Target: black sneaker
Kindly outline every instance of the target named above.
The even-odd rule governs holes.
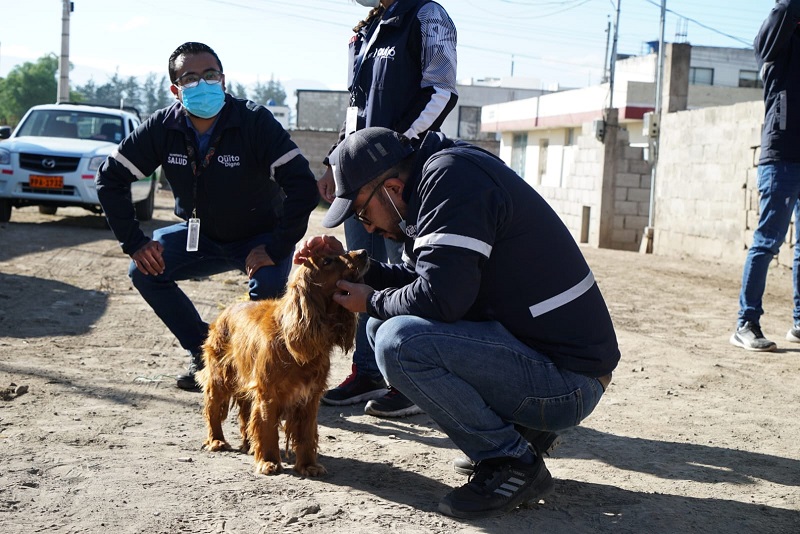
[[[777,347],[776,343],[766,339],[762,332],[759,324],[749,321],[736,329],[730,338],[730,343],[736,346],[752,351],[757,351],[761,352],[768,351],[774,351]]]
[[[514,424],[517,430],[533,447],[536,452],[541,455],[545,455],[549,457],[561,444],[561,439],[559,435],[553,432],[543,431],[533,429]],[[453,460],[452,464],[455,472],[464,476],[468,476],[473,473],[475,465],[473,461],[465,457],[461,457]]]
[[[176,384],[178,388],[188,391],[201,391],[201,386],[195,381],[195,373],[203,369],[204,365],[202,357],[202,354],[192,354],[190,363],[185,374],[178,375],[176,378]]]
[[[324,404],[331,405],[349,405],[373,399],[377,399],[387,394],[389,391],[383,378],[377,379],[358,373],[356,365],[352,364],[352,373],[337,387],[329,390],[322,396],[321,400]]]
[[[388,393],[379,399],[371,400],[365,405],[365,413],[371,415],[379,417],[401,417],[425,413],[417,406],[397,389],[389,385]]]
[[[475,470],[468,483],[448,493],[439,504],[439,511],[448,516],[470,519],[496,516],[513,510],[520,505],[533,504],[552,492],[554,486],[552,478],[541,457],[537,455],[533,464],[527,464],[516,458],[496,458],[482,461],[477,464]]]

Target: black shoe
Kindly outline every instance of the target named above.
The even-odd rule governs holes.
[[[517,430],[533,447],[537,454],[549,456],[561,445],[561,439],[559,435],[553,432],[543,431],[533,429],[514,424]],[[466,476],[473,474],[475,464],[469,458],[461,457],[452,461],[453,468],[456,473]]]
[[[202,356],[202,354],[193,354],[191,362],[187,368],[187,372],[176,377],[176,384],[178,388],[188,391],[201,391],[201,386],[195,381],[195,373],[203,369],[204,367]]]
[[[387,394],[389,391],[383,378],[375,379],[364,374],[359,374],[356,365],[352,364],[352,373],[337,387],[329,390],[322,396],[321,400],[324,404],[331,405],[348,405],[379,398]]]
[[[477,464],[475,470],[468,483],[448,493],[439,504],[439,511],[448,516],[470,519],[496,516],[513,510],[520,505],[534,504],[543,497],[551,493],[554,486],[552,478],[541,457],[537,455],[532,464],[527,464],[516,458],[496,458],[482,461]]]
[[[371,400],[365,405],[365,413],[379,417],[388,417],[386,418],[399,417],[425,413],[409,399],[398,390],[389,385],[388,393],[379,399]]]

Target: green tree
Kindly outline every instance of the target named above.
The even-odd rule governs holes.
[[[247,92],[246,88],[243,84],[239,83],[233,83],[229,90],[231,95],[237,98],[247,99]]]
[[[87,99],[88,102],[116,107],[122,105],[140,108],[142,104],[140,96],[140,92],[139,85],[135,77],[122,78],[117,71],[107,83],[95,87],[94,96],[91,100]]]
[[[281,83],[271,78],[267,85],[260,82],[255,83],[253,101],[254,101],[260,104],[266,104],[271,101],[276,105],[285,105],[286,97],[285,91]]]
[[[149,115],[159,109],[166,107],[171,103],[171,94],[168,89],[169,85],[166,75],[162,75],[158,80],[156,73],[149,73],[141,88],[142,96],[142,106],[141,113]]]
[[[58,58],[52,53],[39,58],[36,62],[27,62],[12,69],[6,78],[0,81],[0,122],[11,125],[16,125],[29,108],[35,105],[55,102],[57,98],[57,83],[56,74],[58,70]]]

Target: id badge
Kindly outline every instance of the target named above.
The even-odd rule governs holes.
[[[345,137],[356,131],[357,127],[358,111],[358,107],[351,106],[347,108],[346,112],[345,133]]]
[[[187,239],[186,250],[190,252],[198,250],[199,238],[200,222],[200,218],[190,218],[188,221],[188,230]]]

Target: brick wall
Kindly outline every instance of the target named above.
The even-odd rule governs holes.
[[[667,114],[662,118],[661,149],[657,171],[654,228],[654,254],[687,255],[707,259],[742,263],[758,219],[758,193],[756,187],[756,161],[763,115],[763,102],[757,101],[732,105]],[[792,256],[791,252],[780,255],[777,261],[790,266]]]
[[[587,243],[591,246],[624,250],[638,250],[644,230],[648,222],[651,172],[650,166],[644,159],[643,148],[629,147],[629,136],[625,129],[607,128],[606,145],[595,138],[591,122],[583,124],[576,146],[566,157],[571,157],[570,172],[563,177],[562,182],[558,187],[536,186],[537,190],[557,212],[578,243]]]

